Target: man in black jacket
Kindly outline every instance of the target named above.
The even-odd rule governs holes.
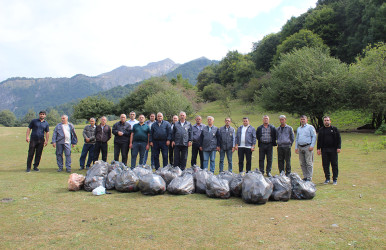
[[[157,112],[157,121],[156,121],[152,124],[151,129],[149,141],[150,141],[150,146],[153,147],[152,150],[154,157],[154,165],[156,170],[160,167],[160,163],[159,158],[160,150],[162,153],[163,163],[163,167],[166,167],[168,164],[168,148],[170,144],[171,138],[171,126],[169,122],[163,120],[163,114],[159,112],[158,114]]]
[[[131,129],[131,125],[127,122],[126,121],[126,115],[121,113],[120,117],[120,121],[114,124],[112,129],[112,133],[115,135],[114,142],[114,161],[119,161],[119,155],[121,152],[122,162],[123,164],[127,165],[128,152],[129,144],[130,133]]]
[[[324,184],[328,184],[330,181],[330,172],[329,167],[331,162],[331,164],[333,174],[333,185],[337,185],[338,171],[338,155],[341,151],[341,138],[339,130],[335,127],[331,126],[331,122],[330,117],[327,116],[323,118],[324,123],[324,127],[320,128],[317,139],[317,154],[322,156],[322,162],[323,168],[325,175],[326,180],[325,180]]]
[[[273,125],[269,124],[269,118],[267,115],[263,116],[263,125],[259,126],[256,131],[256,139],[258,140],[259,154],[259,169],[262,174],[264,174],[264,166],[265,156],[267,156],[267,160],[266,173],[268,177],[271,177],[272,162],[273,152],[273,146],[276,146],[276,129]]]
[[[96,142],[94,152],[94,161],[97,161],[99,157],[100,152],[102,152],[102,160],[106,162],[107,160],[108,146],[107,142],[110,140],[111,136],[111,128],[106,124],[107,120],[108,119],[104,116],[102,117],[101,118],[101,122],[96,128],[95,132]]]

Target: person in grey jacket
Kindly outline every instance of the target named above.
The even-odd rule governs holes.
[[[228,171],[232,173],[232,166],[233,168],[232,160],[232,156],[235,149],[236,137],[234,128],[230,126],[231,120],[230,116],[225,119],[225,126],[219,128],[221,141],[220,142],[220,156],[219,171],[223,173],[225,153],[227,155],[228,165]]]
[[[56,147],[56,155],[58,168],[58,172],[63,171],[63,151],[66,158],[66,162],[65,164],[66,168],[66,172],[71,173],[71,144],[73,148],[77,143],[77,136],[73,124],[69,123],[67,115],[62,115],[61,119],[61,123],[57,124],[54,130],[52,138],[52,144],[55,149]]]
[[[271,124],[269,124],[269,116],[264,114],[263,119],[263,125],[259,126],[256,131],[256,137],[258,141],[259,153],[259,169],[262,174],[264,174],[264,166],[265,156],[267,156],[267,158],[266,173],[268,177],[272,177],[271,172],[272,166],[273,150],[273,146],[276,146],[276,128]]]
[[[182,170],[184,170],[186,166],[188,152],[188,148],[192,145],[193,134],[192,133],[192,126],[190,122],[186,120],[186,112],[181,111],[179,115],[180,120],[174,124],[172,135],[172,145],[174,148],[174,166],[178,166]]]
[[[127,122],[126,121],[126,115],[121,113],[120,117],[120,121],[114,124],[112,128],[112,134],[114,134],[115,135],[114,140],[114,161],[119,161],[119,154],[121,154],[122,162],[125,165],[127,165],[128,152],[129,146],[129,141],[131,130],[131,125]]]
[[[202,125],[202,120],[201,116],[196,116],[195,121],[196,119],[196,125],[195,123],[192,127],[193,139],[192,145],[191,166],[198,164],[197,163],[197,157],[199,154],[200,160],[200,167],[203,168],[203,161],[204,157],[203,156],[203,152],[199,149],[200,147],[200,137],[202,129],[206,126],[203,123]]]
[[[284,169],[284,161],[285,163],[285,170],[286,176],[289,176],[291,172],[291,148],[294,141],[294,132],[292,127],[286,124],[286,116],[282,115],[281,114],[279,118],[280,120],[280,125],[277,129],[277,143],[278,149],[277,147],[278,157],[278,166],[280,174]]]
[[[151,150],[151,157],[150,155],[151,161],[151,167],[155,169],[154,154],[153,150],[154,151],[152,146],[150,146],[150,149],[145,151],[144,159],[143,164],[144,165],[146,165],[149,150]],[[152,112],[149,116],[149,120],[145,121],[145,123],[150,129],[150,131],[153,124],[154,124],[156,119],[156,115],[153,113]]]
[[[171,126],[169,122],[163,120],[163,115],[160,111],[158,114],[157,112],[157,120],[156,122],[152,124],[149,140],[150,141],[150,145],[152,148],[152,153],[154,149],[154,165],[156,170],[160,167],[160,163],[159,158],[160,150],[162,153],[163,163],[163,167],[166,167],[168,164],[168,155],[169,147],[171,139]]]
[[[215,161],[216,151],[220,151],[220,139],[221,141],[219,130],[216,126],[213,125],[214,119],[211,115],[207,117],[208,125],[203,128],[201,132],[200,139],[200,149],[203,153],[204,158],[203,163],[203,169],[207,169],[208,167],[208,161],[210,157],[210,170],[213,174],[215,170]]]
[[[251,171],[251,165],[252,153],[255,149],[256,141],[256,133],[255,128],[250,125],[248,117],[244,117],[243,120],[243,125],[238,128],[236,138],[236,144],[235,149],[238,150],[239,164],[239,172],[243,172],[244,157],[245,155],[246,161],[246,172]]]
[[[85,167],[85,160],[88,153],[88,158],[86,166],[87,171],[92,163],[94,163],[93,158],[94,160],[94,154],[95,140],[96,142],[95,135],[95,127],[96,129],[95,122],[95,118],[90,118],[89,122],[90,124],[86,126],[85,127],[83,131],[84,143],[79,161],[80,161],[80,169],[78,170],[83,170]]]

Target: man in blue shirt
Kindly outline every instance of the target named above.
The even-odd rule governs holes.
[[[296,142],[295,147],[295,153],[299,155],[299,159],[301,166],[303,174],[304,179],[302,180],[308,181],[312,181],[313,169],[313,151],[316,141],[316,133],[315,128],[311,125],[307,124],[308,120],[306,115],[302,115],[300,119],[301,126],[297,130]]]
[[[29,143],[29,148],[27,160],[27,167],[26,172],[31,172],[31,166],[34,155],[35,155],[34,167],[33,170],[35,171],[39,171],[38,167],[39,165],[43,149],[43,147],[47,146],[49,138],[49,125],[47,121],[45,121],[46,113],[45,111],[39,111],[39,119],[33,119],[30,123],[27,129],[26,136],[26,142]],[[31,137],[30,135],[31,129],[32,130]]]

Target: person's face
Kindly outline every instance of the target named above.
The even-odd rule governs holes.
[[[307,118],[300,118],[300,122],[303,126],[304,125],[307,123]]]
[[[280,123],[281,125],[285,125],[286,123],[286,119],[284,118],[280,118]]]
[[[94,119],[90,119],[89,122],[91,126],[94,126],[95,124],[95,120]]]
[[[243,119],[243,124],[244,126],[248,126],[249,124],[249,119]]]
[[[178,120],[178,116],[173,116],[173,123],[177,122]]]
[[[226,119],[225,121],[225,125],[228,126],[230,126],[231,120],[232,119]]]
[[[151,122],[155,121],[155,116],[156,115],[152,114],[150,116],[150,121],[153,121]]]
[[[122,114],[120,117],[120,121],[123,123],[126,122],[126,115]]]
[[[212,119],[211,117],[207,119],[209,127],[210,126],[212,126],[214,121],[213,118]]]
[[[66,116],[62,116],[61,118],[61,122],[64,124],[68,123],[68,118]]]
[[[102,119],[101,117],[101,125],[105,126],[104,125],[106,124],[107,120],[104,116]]]
[[[45,113],[41,113],[40,112],[39,117],[40,120],[44,120],[46,116],[46,114]]]
[[[268,123],[269,125],[269,117],[263,117],[263,124],[267,125]]]
[[[180,117],[180,120],[185,120],[186,118],[186,114],[185,113],[181,113],[179,117]]]
[[[160,123],[163,119],[163,115],[162,114],[158,114],[157,117],[157,119]]]
[[[202,120],[202,118],[200,117],[196,117],[196,119],[195,119],[197,124],[201,124]]]
[[[130,119],[133,120],[136,118],[136,114],[134,113],[130,113]]]
[[[330,118],[324,118],[324,125],[325,127],[329,127],[331,124]]]
[[[139,116],[139,121],[141,124],[145,121],[145,117],[142,115]]]

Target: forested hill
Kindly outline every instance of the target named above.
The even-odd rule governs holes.
[[[93,77],[80,74],[74,76],[70,78],[24,78],[22,77],[10,78],[0,83],[0,98],[2,101],[0,104],[0,110],[7,109],[15,113],[16,116],[22,116],[30,109],[38,110],[63,104],[98,93],[98,92],[105,91],[117,86],[122,86],[136,83],[154,76],[160,76],[168,73],[180,66],[169,59],[166,59],[161,61],[152,63],[142,67],[137,66],[133,67],[122,66],[109,72]]]

